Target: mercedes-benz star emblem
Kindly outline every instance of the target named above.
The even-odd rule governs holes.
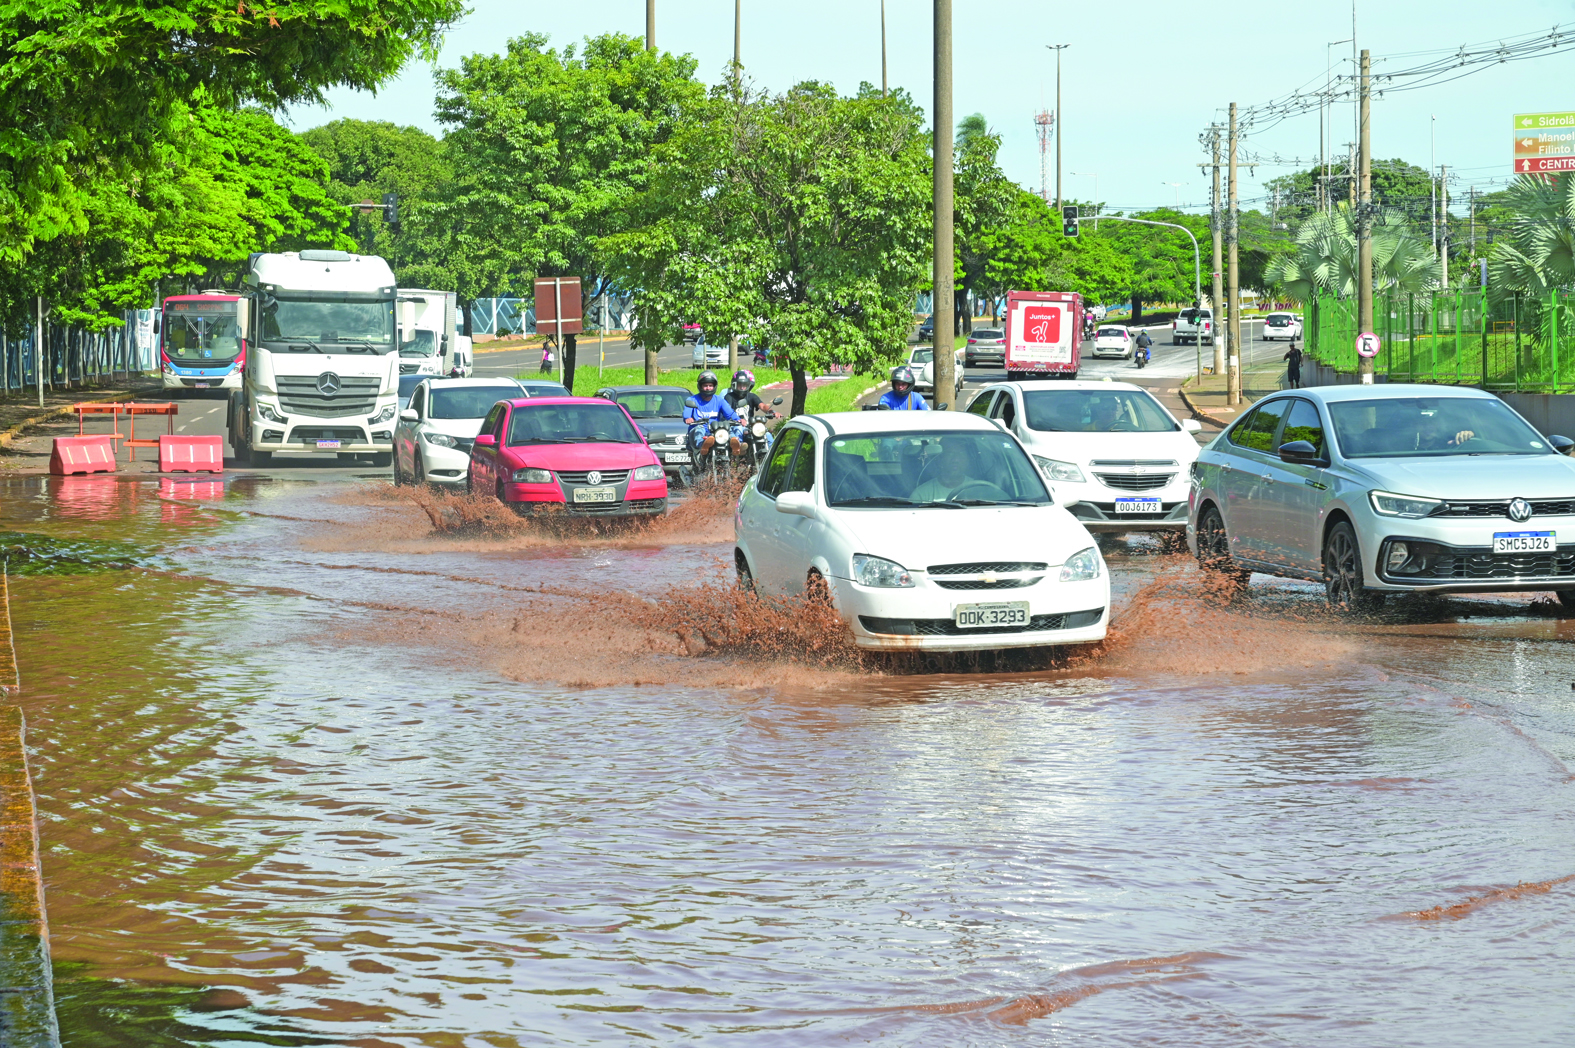
[[[592,470],[587,475],[587,480],[589,484],[594,485],[600,484],[602,479],[602,474],[598,471]]]
[[[1524,522],[1532,516],[1532,508],[1529,502],[1522,498],[1515,498],[1508,503],[1508,517],[1515,522]]]
[[[342,388],[342,381],[336,373],[330,372],[324,372],[317,378],[316,387],[324,396],[333,396]]]

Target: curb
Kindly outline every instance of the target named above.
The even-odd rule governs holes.
[[[1179,396],[1194,418],[1222,429],[1229,425],[1232,420],[1224,420],[1198,407],[1188,394],[1186,388],[1186,382],[1191,381],[1190,377],[1182,383],[1178,390]]]
[[[27,418],[0,433],[0,449],[8,448],[13,440],[29,427],[59,416],[72,413],[75,403],[106,403],[115,401],[124,396],[135,396],[135,390],[123,390],[107,395],[77,401],[48,410],[42,414]]]

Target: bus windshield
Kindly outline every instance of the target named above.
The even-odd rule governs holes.
[[[319,292],[271,295],[261,306],[261,339],[269,343],[286,343],[289,350],[306,352],[319,351],[388,353],[395,349],[395,304],[393,299],[360,294]]]
[[[241,347],[241,333],[239,329],[237,303],[229,300],[166,300],[164,307],[162,344],[164,351],[172,362],[196,366],[207,366],[230,362],[239,355]]]

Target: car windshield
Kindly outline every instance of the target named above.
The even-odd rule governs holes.
[[[1002,331],[998,329],[976,329],[973,333],[973,337],[978,340],[1001,340],[1004,336]]]
[[[1348,458],[1409,457],[1491,454],[1542,455],[1554,453],[1538,432],[1499,400],[1445,396],[1341,401],[1327,404],[1341,453]]]
[[[399,352],[400,357],[412,357],[421,358],[435,356],[437,352],[436,332],[428,330],[417,330],[412,333],[412,339],[400,343]]]
[[[170,302],[165,305],[163,328],[164,351],[174,361],[191,364],[223,363],[234,359],[240,351],[240,333],[235,302]]]
[[[643,439],[620,408],[612,404],[576,404],[521,405],[514,409],[508,431],[508,445],[568,443],[643,443]]]
[[[1001,432],[929,432],[839,435],[828,442],[825,454],[825,473],[829,503],[834,506],[881,508],[921,505],[964,506],[998,504],[1048,505],[1051,499],[1041,477],[1016,441]]]
[[[350,343],[354,351],[384,353],[394,350],[394,298],[324,293],[287,295],[282,294],[265,302],[261,309],[262,340],[289,343],[292,350],[312,351],[312,344],[324,349],[329,344]]]
[[[1124,328],[1116,327],[1105,327],[1098,330],[1098,337],[1124,337],[1128,334]]]
[[[434,384],[431,388],[429,417],[436,419],[482,419],[494,404],[500,400],[517,398],[521,392],[516,385],[446,387]]]
[[[1033,430],[1051,432],[1174,432],[1178,427],[1169,414],[1149,395],[1139,390],[1108,390],[1028,390],[1023,393],[1026,424]]]
[[[683,414],[683,404],[689,395],[687,391],[671,390],[620,393],[615,395],[616,402],[625,408],[634,418],[681,418]]]
[[[933,348],[924,348],[922,349],[915,349],[910,356],[909,363],[913,365],[919,365],[928,364],[933,362]]]

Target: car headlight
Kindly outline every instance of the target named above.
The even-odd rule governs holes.
[[[514,471],[512,475],[513,482],[520,483],[549,483],[553,480],[550,470],[535,468],[523,468]]]
[[[390,420],[395,416],[397,409],[395,405],[389,405],[382,410],[377,416],[368,419],[368,424],[375,425]]]
[[[1082,483],[1086,482],[1083,474],[1076,464],[1051,459],[1035,455],[1034,460],[1040,469],[1047,478],[1054,481]]]
[[[1381,491],[1371,491],[1369,495],[1371,504],[1375,512],[1381,515],[1415,519],[1432,515],[1444,507],[1445,503],[1441,500],[1395,494]]]
[[[635,468],[632,474],[632,481],[651,481],[663,479],[664,473],[663,466],[654,464]]]
[[[259,403],[257,406],[257,413],[266,421],[283,424],[287,421],[282,417],[268,405]]]
[[[854,579],[865,586],[884,588],[906,588],[915,586],[910,573],[898,563],[882,558],[861,554],[855,554],[852,559]]]
[[[457,449],[461,446],[458,440],[454,437],[444,433],[429,430],[423,432],[422,437],[429,444],[447,448]]]
[[[1062,582],[1086,581],[1100,577],[1101,561],[1096,547],[1089,547],[1069,557],[1061,568],[1059,577]]]

